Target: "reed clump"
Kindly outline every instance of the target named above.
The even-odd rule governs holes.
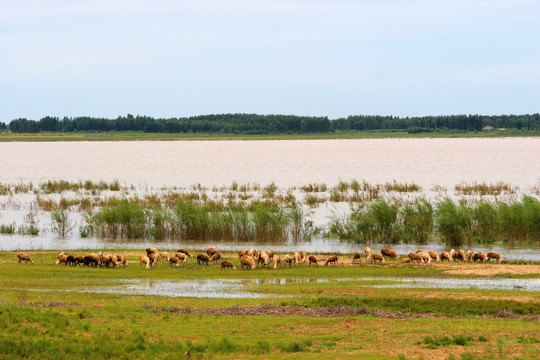
[[[491,195],[500,195],[504,193],[509,194],[516,194],[517,189],[508,184],[501,182],[495,184],[479,183],[475,183],[471,184],[467,184],[463,183],[455,186],[455,191],[457,195],[478,195],[482,196]]]

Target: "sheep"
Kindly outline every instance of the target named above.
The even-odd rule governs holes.
[[[235,265],[230,261],[226,260],[223,260],[221,263],[221,269],[228,269],[226,268],[232,269],[236,269]]]
[[[33,266],[34,263],[29,254],[27,253],[18,253],[17,255],[19,264],[23,261],[27,262],[26,263],[30,262]]]
[[[255,259],[257,260],[257,265],[261,263],[265,263],[264,262],[263,254],[265,258],[266,257],[267,257],[266,251],[262,250],[255,255]]]
[[[495,259],[497,263],[498,261],[499,263],[503,261],[502,257],[499,253],[495,252],[488,252],[487,257],[487,259],[488,263],[491,259]]]
[[[84,256],[84,265],[89,266],[102,267],[101,260],[98,254],[94,253],[90,253],[90,254]]]
[[[351,263],[360,262],[361,260],[361,256],[359,252],[355,252],[353,255],[352,260],[351,258]]]
[[[202,265],[202,263],[204,263],[208,266],[210,259],[208,255],[203,253],[201,253],[196,256],[198,265]]]
[[[222,254],[219,252],[215,254],[211,257],[210,262],[214,262],[219,260],[223,258]]]
[[[422,256],[418,253],[409,252],[408,257],[412,264],[415,260],[418,264],[418,262],[423,262],[423,260]]]
[[[443,261],[451,261],[452,259],[451,255],[448,252],[444,251],[440,254],[440,260]]]
[[[159,256],[157,252],[152,253],[148,254],[148,256],[151,261],[151,266],[153,267],[157,267],[159,259]]]
[[[252,256],[243,256],[241,260],[241,264],[242,270],[245,266],[246,267],[249,269],[254,270],[256,266]]]
[[[81,264],[86,265],[85,262],[85,256],[81,256],[83,255],[79,256],[76,256],[75,259],[75,265],[79,266]]]
[[[454,261],[455,261],[457,254],[455,250],[453,249],[451,249],[450,252],[450,256],[453,262]]]
[[[366,260],[369,261],[371,260],[372,256],[372,251],[369,247],[365,247],[364,251],[366,256]]]
[[[217,248],[213,247],[210,247],[206,249],[206,253],[210,258],[215,254],[219,253],[220,252]]]
[[[245,253],[245,255],[249,255],[253,257],[255,257],[256,253],[257,253],[255,249],[249,249],[251,250],[247,250]]]
[[[318,266],[318,260],[316,256],[312,255],[310,255],[308,259],[309,261],[309,262],[310,267],[313,263],[316,266]]]
[[[126,256],[124,255],[118,255],[117,253],[116,258],[117,263],[119,266],[126,267],[128,265],[126,260]]]
[[[374,263],[377,261],[379,261],[381,263],[385,263],[384,255],[376,253],[371,255],[371,262]]]
[[[165,261],[169,261],[169,253],[167,252],[163,252],[159,254],[159,257],[165,259],[167,260]]]
[[[428,253],[432,259],[434,261],[440,262],[440,258],[439,254],[433,251],[428,251]]]
[[[294,262],[295,260],[295,265],[302,261],[302,260],[301,256],[299,252],[294,252],[293,254]]]
[[[110,267],[108,266],[112,265],[116,267],[117,263],[116,262],[116,256],[114,256],[114,260],[113,261],[113,256],[109,254],[103,254],[103,252],[101,252],[97,255],[99,255],[101,263],[101,266]]]
[[[468,259],[468,261],[472,261],[476,252],[473,251],[469,249],[466,253],[466,259]]]
[[[242,250],[238,251],[239,260],[240,259],[245,255],[246,255],[246,251]]]
[[[144,263],[146,269],[150,269],[150,258],[146,255],[141,255],[140,258],[140,267],[141,269]]]
[[[459,249],[457,255],[457,259],[462,261],[466,261],[467,259],[466,253],[461,249]]]
[[[485,262],[489,260],[488,259],[485,253],[481,252],[476,252],[473,257],[473,261]]]
[[[170,257],[169,258],[169,266],[174,266],[179,267],[180,259],[174,255]]]
[[[274,255],[274,251],[273,250],[269,250],[267,253],[267,254],[270,259],[271,260],[272,260]]]
[[[279,264],[281,263],[281,257],[279,255],[275,255],[273,258],[274,262],[274,266],[273,269],[277,269]]]
[[[392,258],[395,259],[399,259],[399,255],[392,249],[388,248],[383,248],[382,250],[381,248],[381,253],[383,256],[387,256]]]
[[[423,262],[427,262],[429,265],[432,261],[432,259],[428,252],[424,251],[425,252],[418,252],[417,255],[419,255],[421,258]]]
[[[176,252],[178,253],[182,253],[186,255],[187,257],[191,257],[190,253],[186,250],[184,249],[180,249]]]
[[[262,262],[267,270],[269,267],[270,260],[269,257],[266,252],[263,251],[260,255],[259,262],[263,261]]]
[[[333,255],[328,258],[327,259],[325,263],[325,266],[329,266],[327,265],[332,264],[337,265],[338,261],[338,257],[335,255]]]
[[[147,255],[150,255],[152,253],[158,254],[158,250],[157,249],[152,247],[148,247],[147,249],[146,247],[146,251]]]
[[[410,263],[411,261],[412,260],[408,257],[401,259],[401,263]]]
[[[301,257],[301,262],[304,263],[305,263],[305,262],[307,259],[307,253],[305,251],[301,251],[300,253]]]
[[[179,252],[175,254],[175,258],[176,257],[183,262],[186,262],[188,255],[184,254],[186,253],[181,253]]]
[[[67,262],[67,253],[63,251],[57,257],[56,265],[62,264],[66,264]]]
[[[294,257],[292,255],[288,254],[286,255],[285,255],[284,259],[285,263],[285,267],[288,263],[289,267],[292,267],[292,262],[294,261]]]

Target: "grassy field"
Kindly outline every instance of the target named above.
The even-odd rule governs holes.
[[[536,359],[540,348],[540,293],[514,290],[395,288],[376,287],[406,278],[435,278],[445,281],[479,278],[481,273],[497,279],[513,278],[539,278],[540,266],[536,264],[436,264],[428,266],[391,263],[384,265],[350,265],[344,258],[337,267],[299,265],[291,268],[244,270],[221,270],[218,265],[199,266],[193,258],[178,268],[170,268],[164,261],[150,271],[138,267],[138,250],[119,250],[110,252],[127,254],[129,267],[102,269],[55,265],[57,252],[48,251],[30,252],[35,264],[18,264],[15,252],[0,252],[0,359],[94,358],[159,359],[163,358],[226,359],[358,359]],[[182,281],[224,283],[231,280],[242,283],[239,291],[256,297],[237,298],[181,297],[186,288],[179,287],[173,296],[149,295],[110,292],[135,281],[147,282],[149,293],[160,293],[160,288]],[[239,265],[234,253],[225,253],[227,257]]]
[[[182,133],[159,133],[125,132],[81,133],[0,133],[0,142],[21,141],[130,141],[153,140],[161,141],[178,140],[276,140],[315,139],[351,139],[374,138],[461,138],[484,137],[540,136],[540,133],[531,131],[506,130],[506,131],[471,132],[430,132],[413,134],[403,131],[339,131],[328,133],[296,134],[262,134],[264,135],[226,134]]]

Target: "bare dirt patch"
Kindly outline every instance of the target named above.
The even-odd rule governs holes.
[[[527,275],[540,274],[540,265],[526,265],[504,264],[485,264],[463,263],[456,263],[454,264],[437,264],[436,266],[443,269],[447,274],[458,275],[483,276],[487,277],[506,274],[511,275]]]

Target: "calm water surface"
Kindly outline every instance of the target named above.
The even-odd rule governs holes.
[[[451,187],[462,182],[492,182],[503,181],[522,188],[540,185],[540,137],[525,138],[423,139],[296,140],[270,141],[144,141],[122,142],[28,142],[0,143],[0,181],[13,183],[20,182],[37,182],[50,179],[109,181],[117,179],[126,184],[158,186],[229,185],[233,182],[265,185],[274,182],[279,186],[288,187],[316,183],[336,184],[339,180],[364,179],[371,183],[383,183],[389,181],[414,182],[428,189],[434,185]]]

